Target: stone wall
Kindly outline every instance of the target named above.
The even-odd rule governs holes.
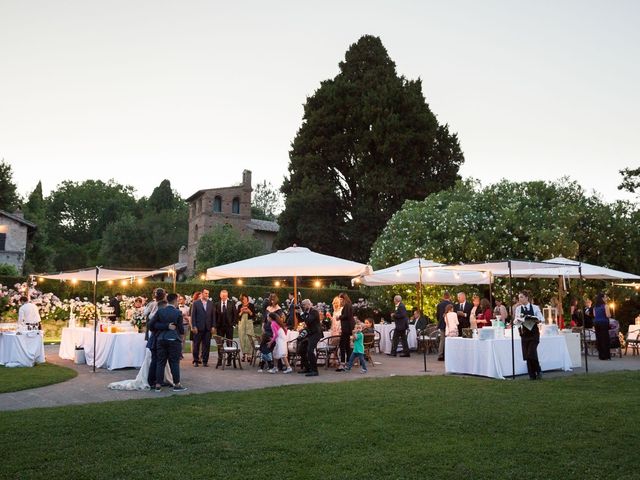
[[[28,232],[28,228],[24,225],[10,218],[0,215],[0,233],[6,233],[5,249],[0,252],[0,263],[5,263],[15,266],[19,272],[22,272],[25,256]]]

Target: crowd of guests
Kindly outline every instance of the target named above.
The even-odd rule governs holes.
[[[148,304],[140,297],[136,298],[131,309],[126,312],[127,319],[142,315],[147,319],[148,347],[152,352],[148,383],[157,392],[164,386],[172,386],[175,391],[187,390],[180,384],[180,368],[186,337],[190,336],[192,348],[192,366],[208,368],[212,336],[216,335],[217,342],[231,342],[237,326],[241,362],[254,362],[256,322],[261,318],[258,354],[258,372],[291,374],[295,367],[288,360],[288,331],[294,328],[298,330],[296,346],[301,366],[298,373],[311,377],[319,375],[316,349],[326,330],[337,352],[336,372],[350,371],[357,359],[362,373],[367,373],[364,345],[365,334],[374,335],[374,318],[366,318],[362,323],[354,314],[352,302],[345,292],[333,298],[332,311],[321,312],[307,299],[295,303],[291,293],[283,308],[276,293],[269,294],[262,305],[255,305],[245,293],[238,300],[230,299],[227,290],[221,290],[217,302],[213,301],[207,288],[194,293],[190,306],[183,295],[169,294],[158,288]],[[436,324],[439,331],[438,360],[445,360],[445,337],[468,336],[474,330],[490,325],[492,320],[502,320],[509,329],[511,321],[519,329],[524,359],[531,379],[542,378],[537,354],[540,332],[537,325],[544,322],[540,307],[534,304],[531,292],[521,291],[509,308],[496,298],[493,306],[488,299],[473,294],[470,302],[464,292],[459,292],[454,303],[449,292],[445,292],[436,308]],[[600,359],[610,359],[610,348],[614,346],[612,332],[607,295],[599,294],[594,303],[588,298],[580,308],[576,299],[570,303],[570,325],[594,329]],[[390,356],[410,357],[407,337],[410,323],[419,331],[424,330],[430,321],[415,307],[410,315],[398,294],[394,299],[394,307],[390,317],[394,326]],[[168,363],[172,382],[166,382],[165,368]],[[222,357],[218,355],[216,368],[221,365]],[[113,306],[121,304],[116,294]],[[227,365],[232,361],[228,356]]]

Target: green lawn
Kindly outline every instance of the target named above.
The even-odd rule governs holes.
[[[10,392],[34,388],[66,381],[77,376],[77,372],[72,369],[47,363],[42,364],[38,364],[31,368],[10,368],[0,367],[0,393]]]
[[[252,391],[173,396],[153,399],[154,392],[140,394],[148,399],[83,406],[0,413],[0,444],[12,447],[2,460],[2,478],[154,478],[363,479],[447,478],[463,480],[480,478],[567,479],[637,478],[638,410],[640,371],[546,379],[541,382],[507,381],[454,377],[425,377],[370,379],[354,382],[283,387]]]

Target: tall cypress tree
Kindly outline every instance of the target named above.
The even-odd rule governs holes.
[[[53,250],[49,244],[46,208],[46,202],[43,196],[42,187],[42,183],[38,182],[37,186],[29,196],[27,201],[23,206],[23,212],[26,219],[31,221],[36,224],[37,228],[30,240],[27,247],[26,259],[24,268],[27,273],[38,272],[45,272],[52,269],[53,265],[51,260],[53,256]]]
[[[13,179],[13,173],[11,165],[7,163],[3,158],[0,162],[0,209],[13,213],[15,209],[19,206],[19,198],[16,185]]]
[[[421,200],[432,193],[452,186],[458,177],[458,170],[464,160],[456,135],[450,133],[447,125],[440,125],[425,101],[420,80],[409,80],[396,74],[395,65],[378,37],[366,35],[350,47],[339,66],[340,72],[334,79],[326,80],[305,104],[303,122],[292,144],[288,176],[283,183],[282,190],[286,197],[285,208],[279,219],[280,231],[277,241],[278,246],[283,247],[296,243],[324,253],[365,261],[369,258],[371,246],[389,219],[407,199]]]

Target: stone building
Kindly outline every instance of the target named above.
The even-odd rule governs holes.
[[[18,271],[22,273],[24,264],[28,238],[35,232],[36,226],[35,224],[24,219],[23,214],[19,211],[12,214],[6,211],[0,210],[0,264],[8,264],[16,267]]]
[[[251,217],[251,196],[252,190],[251,171],[243,170],[242,183],[236,186],[200,190],[186,199],[189,205],[189,221],[188,244],[186,248],[181,250],[179,262],[187,264],[187,272],[190,276],[195,273],[196,252],[200,238],[215,226],[220,225],[229,225],[245,236],[251,235],[262,242],[268,251],[273,250],[273,243],[279,230],[279,225],[275,222],[253,219]]]

